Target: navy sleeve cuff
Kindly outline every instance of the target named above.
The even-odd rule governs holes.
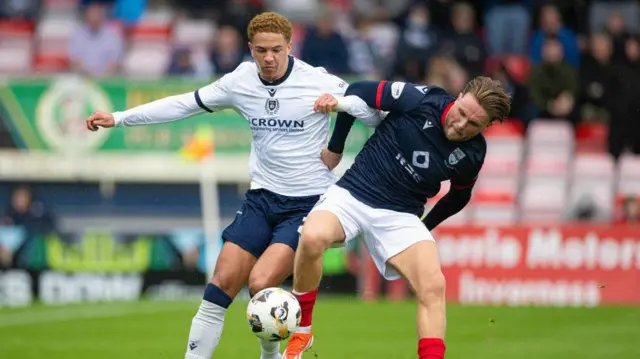
[[[327,147],[329,151],[341,154],[344,150],[344,148],[348,134],[356,118],[344,112],[338,112],[335,126],[331,137]]]

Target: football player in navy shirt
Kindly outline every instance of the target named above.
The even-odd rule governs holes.
[[[355,119],[343,111],[363,100],[369,107],[388,112],[342,178],[328,189],[305,220],[294,264],[294,291],[298,293],[316,292],[322,275],[322,254],[329,247],[343,244],[361,234],[376,266],[386,279],[406,278],[418,300],[417,324],[419,337],[418,354],[420,359],[443,359],[445,350],[445,279],[441,269],[436,244],[430,231],[447,218],[461,210],[470,200],[472,188],[484,161],[487,144],[481,132],[494,122],[503,120],[509,112],[511,99],[498,82],[486,77],[477,77],[470,81],[459,96],[455,97],[438,87],[386,81],[364,81],[353,83],[341,98],[323,94],[314,107],[319,112],[338,111],[337,122],[327,149],[321,154],[332,167],[339,163],[347,135]],[[451,189],[421,221],[426,200],[439,192],[441,182],[451,180]],[[303,315],[312,310],[313,305],[304,305]]]

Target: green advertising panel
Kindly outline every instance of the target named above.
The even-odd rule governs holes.
[[[29,150],[42,150],[59,152],[82,151],[96,151],[159,152],[176,153],[201,124],[206,124],[214,130],[216,154],[227,154],[248,153],[250,148],[251,132],[247,123],[240,115],[230,110],[209,114],[198,115],[186,120],[148,126],[131,127],[126,129],[102,130],[94,133],[86,130],[84,120],[95,110],[112,112],[129,108],[168,96],[193,91],[206,83],[173,79],[156,81],[105,80],[96,82],[73,76],[47,79],[9,80],[0,86],[0,114],[4,119],[15,142],[19,147]],[[354,154],[361,149],[372,130],[357,121],[349,137],[345,150],[345,154]]]

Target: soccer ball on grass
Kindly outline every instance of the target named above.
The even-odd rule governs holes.
[[[257,293],[250,301],[247,307],[247,319],[252,332],[259,338],[274,341],[281,341],[287,339],[299,326],[301,318],[301,309],[299,303],[295,297],[287,291],[280,288],[267,288]]]

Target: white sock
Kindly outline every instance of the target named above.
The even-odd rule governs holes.
[[[260,359],[280,359],[280,341],[274,341],[276,342],[258,338],[261,346],[261,355]]]
[[[202,299],[201,304],[197,312],[192,321],[185,357],[185,359],[211,359],[212,356],[219,342],[223,327],[225,313],[227,309]]]

